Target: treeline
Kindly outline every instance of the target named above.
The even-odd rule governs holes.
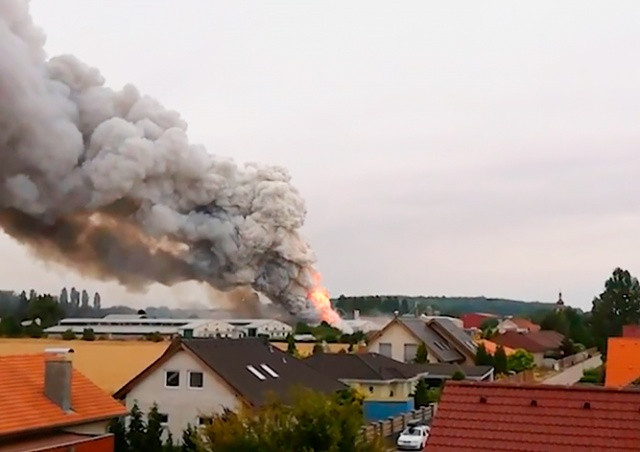
[[[436,297],[391,295],[349,296],[342,295],[333,301],[336,308],[344,314],[348,314],[356,310],[365,315],[380,314],[391,314],[397,311],[402,315],[416,313],[438,314],[458,316],[465,313],[482,311],[502,316],[510,315],[519,316],[529,316],[541,312],[546,312],[554,308],[555,303],[528,302],[513,300],[481,297]]]

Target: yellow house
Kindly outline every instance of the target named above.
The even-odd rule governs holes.
[[[418,317],[397,317],[392,320],[380,331],[371,338],[366,351],[380,354],[401,362],[411,362],[415,359],[418,348],[421,343],[425,344],[429,363],[449,363],[474,364],[475,356],[477,347],[472,337],[454,323],[445,318],[436,318],[426,319]]]
[[[364,415],[367,420],[374,420],[385,419],[391,416],[410,411],[414,408],[413,393],[418,380],[427,376],[426,365],[403,363],[375,353],[360,353],[356,354],[316,354],[303,361],[319,371],[338,380],[356,390],[364,397]]]

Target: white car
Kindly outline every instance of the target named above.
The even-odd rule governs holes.
[[[425,448],[430,429],[429,426],[423,425],[409,425],[400,435],[397,441],[397,448],[400,450],[422,450]]]

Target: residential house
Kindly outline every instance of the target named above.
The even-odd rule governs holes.
[[[305,359],[304,362],[318,371],[326,374],[342,382],[359,391],[365,398],[363,406],[365,418],[371,421],[385,419],[402,413],[411,411],[414,407],[413,391],[418,380],[427,376],[426,365],[404,363],[375,353],[360,353],[356,354],[317,354]]]
[[[608,339],[606,362],[605,383],[606,387],[622,388],[630,385],[640,378],[640,338],[636,337],[616,337]]]
[[[523,349],[529,352],[533,355],[536,366],[542,366],[545,355],[556,354],[559,352],[564,336],[560,333],[548,330],[536,331],[538,332],[522,333],[514,331],[508,331],[503,334],[499,334],[493,337],[492,341],[500,345],[514,349]]]
[[[479,346],[484,345],[485,349],[490,355],[494,355],[499,345],[492,341],[484,339],[476,339],[476,344]],[[517,351],[512,348],[503,346],[506,355],[509,356]]]
[[[284,400],[290,400],[293,390],[299,386],[332,394],[347,387],[335,379],[317,371],[301,361],[276,348],[259,338],[232,339],[226,338],[176,338],[161,356],[115,393],[114,397],[124,401],[129,410],[136,402],[144,412],[156,402],[167,427],[174,437],[179,437],[188,424],[199,425],[205,423],[212,415],[222,413],[225,409],[236,410],[242,406],[254,407],[263,405],[271,394]]]
[[[9,452],[50,450],[55,451],[74,450],[78,452],[114,452],[114,440],[112,435],[106,433],[108,421],[126,414],[126,408],[112,398],[73,367],[71,349],[48,349],[44,354],[0,356],[0,451]]]
[[[477,313],[470,313],[464,314],[460,317],[463,323],[463,327],[466,329],[475,329],[479,330],[486,321],[499,318],[495,314],[485,313],[475,312]]]
[[[513,317],[507,317],[500,321],[496,328],[498,333],[502,334],[509,331],[513,331],[521,333],[537,332],[541,330],[541,327],[527,319],[523,318]]]
[[[456,364],[439,363],[437,364],[427,364],[423,367],[427,374],[424,380],[429,387],[438,386],[451,379],[456,372],[462,372],[464,375],[466,380],[485,381],[494,381],[494,368],[490,366],[462,365]]]
[[[430,452],[452,451],[459,452],[484,450],[561,452],[573,450],[610,451],[630,451],[640,449],[640,391],[618,390],[596,387],[525,385],[461,381],[448,381],[444,388],[431,427],[426,449]]]
[[[391,321],[380,331],[371,337],[367,347],[367,351],[377,353],[399,361],[410,362],[414,360],[420,343],[424,343],[428,353],[428,362],[435,363],[459,363],[474,364],[476,345],[470,336],[449,319],[439,317],[428,320],[417,317],[403,316],[396,317]]]

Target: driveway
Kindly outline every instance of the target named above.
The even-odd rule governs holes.
[[[600,353],[580,363],[568,368],[561,372],[552,376],[549,378],[542,381],[541,384],[570,385],[577,383],[583,375],[583,370],[596,367],[602,365],[602,359]]]

